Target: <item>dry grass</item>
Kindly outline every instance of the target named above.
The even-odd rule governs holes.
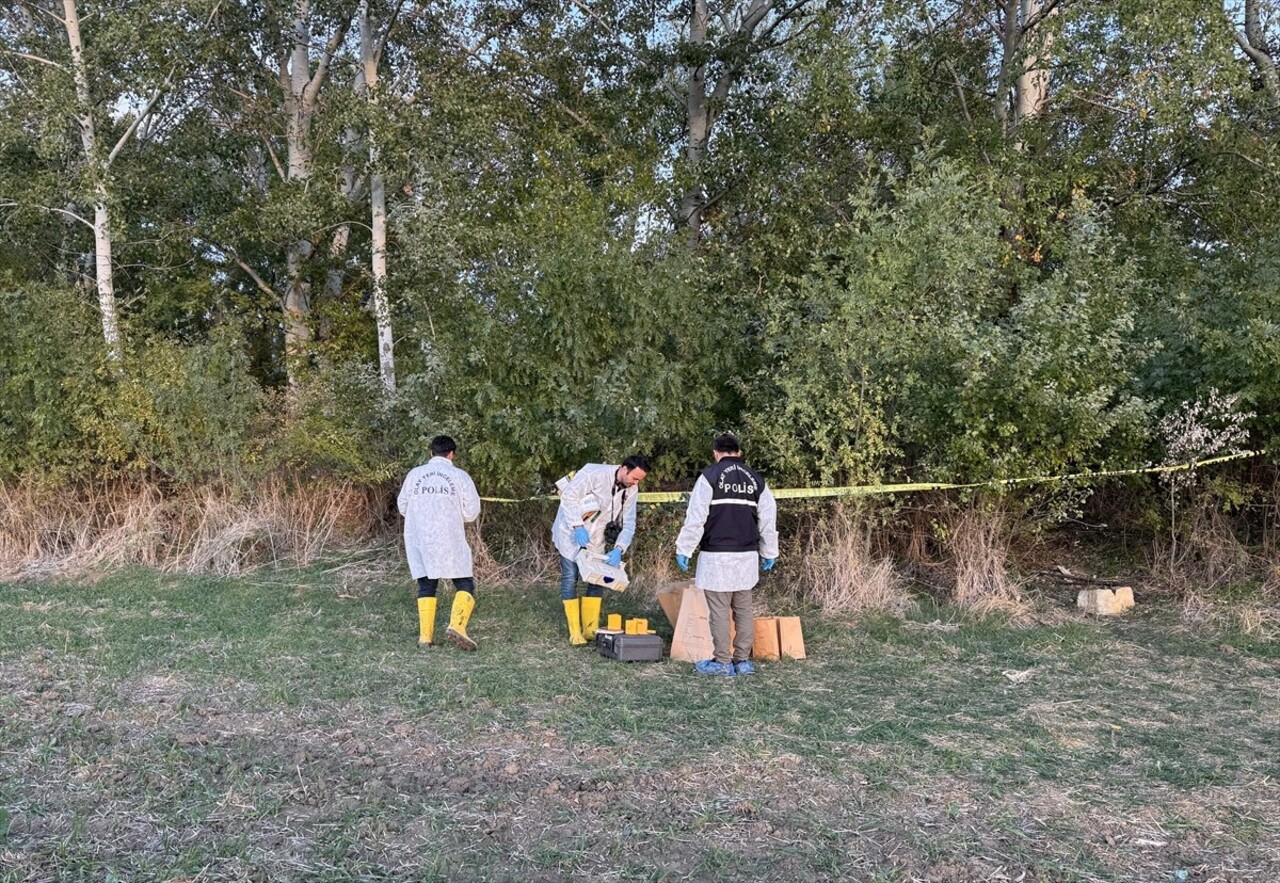
[[[372,574],[390,564],[404,568],[400,526],[391,492],[358,484],[311,479],[303,484],[273,479],[249,490],[212,487],[166,492],[154,484],[85,485],[74,489],[50,489],[33,483],[8,487],[0,497],[0,580],[109,571],[127,565],[143,565],[167,572],[209,573],[228,577],[264,567],[309,566],[334,553],[378,553],[367,565]],[[549,537],[555,507],[540,501],[509,507],[486,506],[479,522],[467,528],[477,578],[486,584],[536,584],[558,579],[558,559]],[[665,513],[645,513],[630,560],[634,592],[649,598],[673,576],[674,525]]]
[[[816,520],[805,537],[803,556],[797,567],[799,574],[797,592],[802,598],[817,603],[824,614],[831,615],[882,612],[903,615],[914,606],[905,582],[890,557],[876,555],[873,549],[871,525],[856,511],[837,504],[827,517]]]
[[[167,571],[232,575],[258,567],[285,564],[307,566],[334,552],[369,548],[383,530],[383,496],[373,489],[346,482],[311,481],[303,485],[273,479],[247,492],[214,487],[166,494],[155,485],[90,485],[73,490],[53,490],[32,484],[9,487],[0,502],[0,578],[79,573],[141,564]]]
[[[1270,641],[1280,635],[1280,607],[1265,600],[1244,602],[1217,600],[1204,593],[1190,593],[1183,598],[1181,610],[1182,620],[1196,626],[1208,626],[1235,631],[1255,639]]]
[[[164,571],[233,575],[264,567],[309,565],[340,552],[358,579],[350,554],[362,552],[369,571],[404,566],[392,490],[313,478],[302,484],[277,478],[247,490],[215,487],[168,491],[154,484],[99,484],[53,490],[34,483],[8,486],[0,494],[0,580],[99,572],[138,564]],[[1022,614],[1023,589],[1010,573],[1015,533],[1009,514],[996,508],[969,508],[947,519],[944,498],[905,511],[833,505],[790,507],[783,514],[783,559],[761,588],[818,605],[826,614],[902,613],[911,602],[906,586],[912,565],[924,574],[916,578],[976,614]],[[1212,506],[1185,522],[1186,534],[1174,551],[1167,545],[1153,548],[1146,585],[1170,589],[1177,598],[1210,598],[1233,585],[1260,587],[1260,610],[1280,597],[1280,504],[1269,500],[1260,525],[1263,544],[1250,550],[1237,537],[1239,525]],[[488,584],[554,584],[559,565],[548,535],[555,504],[537,501],[511,506],[486,506],[480,523],[469,528],[477,578]],[[679,575],[674,566],[674,542],[684,515],[682,506],[645,508],[628,561],[632,596],[650,599]],[[1201,608],[1192,602],[1187,616],[1199,618]],[[1259,629],[1271,628],[1264,614]],[[1026,547],[1016,550],[1025,564]]]
[[[1193,609],[1198,601],[1209,601],[1217,592],[1232,586],[1267,581],[1268,561],[1241,542],[1231,518],[1214,505],[1207,505],[1188,512],[1178,536],[1157,535],[1151,547],[1149,571],[1154,582],[1175,595],[1191,602]]]
[[[479,521],[467,527],[467,537],[472,549],[475,577],[486,584],[504,583],[513,584],[545,582],[558,578],[558,560],[550,539],[550,526],[556,509],[549,500],[507,504],[484,503]],[[397,535],[403,523],[396,518]]]
[[[1010,555],[1011,529],[1008,514],[999,508],[974,506],[963,510],[951,520],[948,547],[954,568],[953,600],[960,606],[977,615],[1000,613],[1017,615],[1025,610],[1025,604],[1020,585],[1010,574],[1007,563]]]
[[[1264,578],[1261,591],[1265,595],[1272,597],[1280,596],[1280,563],[1275,563],[1269,567]]]
[[[558,566],[553,549],[549,552],[532,538],[513,551],[509,545],[503,545],[509,560],[501,560],[486,540],[481,526],[467,528],[467,537],[472,550],[475,577],[486,584],[503,583],[511,584],[544,582],[558,576]]]
[[[672,583],[683,581],[687,576],[679,572],[675,563],[676,540],[685,515],[685,504],[641,508],[634,542],[627,557],[627,569],[631,582],[627,590],[634,597],[653,600]]]
[[[642,556],[638,554],[635,560],[628,563],[628,575],[631,581],[627,591],[639,598],[654,600],[659,593],[667,590],[672,584],[686,582],[690,574],[682,574],[674,564],[675,551],[667,550],[667,554],[654,553]]]
[[[1274,595],[1280,594],[1280,473],[1278,473],[1272,483],[1263,516],[1262,540],[1261,547],[1266,550],[1263,554],[1266,571],[1263,586],[1264,592]]]
[[[1209,589],[1228,584],[1246,577],[1257,569],[1252,554],[1238,538],[1228,517],[1217,507],[1199,509],[1187,542],[1185,566]]]
[[[1234,625],[1243,635],[1272,641],[1280,632],[1280,611],[1274,605],[1242,604],[1234,607]]]

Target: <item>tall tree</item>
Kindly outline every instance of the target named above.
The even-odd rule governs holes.
[[[372,281],[371,301],[377,332],[380,377],[387,392],[394,392],[396,388],[394,341],[387,292],[387,211],[385,179],[380,165],[377,133],[372,119],[380,100],[379,67],[399,11],[398,7],[389,14],[379,33],[371,21],[368,0],[362,0],[359,16],[360,68],[357,80],[357,89],[369,104],[371,124],[368,133],[368,154],[371,238],[370,264]]]
[[[285,181],[304,186],[313,175],[312,127],[320,104],[321,93],[329,77],[332,65],[349,29],[354,10],[340,11],[320,50],[313,52],[312,33],[314,25],[311,0],[294,0],[290,42],[274,60],[272,70],[278,79],[286,124],[286,157]],[[289,245],[286,257],[287,277],[283,300],[286,363],[291,383],[298,383],[297,373],[306,355],[307,345],[312,337],[310,322],[311,304],[311,285],[305,266],[313,254],[314,244],[309,238],[298,238]]]
[[[333,78],[354,76],[354,66],[342,66],[349,32],[357,11],[357,0],[293,0],[286,8],[243,2],[227,5],[222,11],[222,32],[231,36],[218,63],[222,72],[208,101],[214,106],[225,135],[232,136],[218,149],[240,149],[242,191],[237,212],[212,221],[211,248],[247,275],[257,290],[277,304],[282,339],[284,376],[291,387],[297,388],[312,354],[314,331],[313,277],[321,260],[315,251],[330,237],[339,188],[331,177],[340,178],[342,120],[330,120],[324,111],[326,94]]]
[[[1243,0],[1243,6],[1240,10],[1242,21],[1232,23],[1232,32],[1236,42],[1251,62],[1266,92],[1273,109],[1280,108],[1280,74],[1277,70],[1277,61],[1272,38],[1268,35],[1263,16],[1263,8],[1270,5],[1264,0]],[[1231,7],[1239,8],[1238,4],[1228,1],[1228,15],[1231,16]],[[1272,8],[1267,10],[1274,15],[1276,10]]]
[[[160,20],[166,24],[144,42],[129,38],[141,31],[139,23],[158,12],[149,4],[94,3],[83,0],[35,0],[6,6],[2,29],[10,39],[10,48],[2,50],[10,80],[35,101],[47,107],[61,106],[71,112],[80,146],[80,173],[75,179],[80,186],[65,193],[65,204],[41,207],[75,220],[92,231],[94,280],[104,342],[110,359],[121,364],[124,352],[117,300],[113,254],[117,230],[115,182],[121,177],[117,165],[130,145],[147,140],[148,127],[181,68],[182,43],[198,38],[199,28],[186,16],[194,9],[181,7],[169,10]],[[81,8],[89,9],[92,31],[85,29]],[[92,206],[91,220],[80,208],[85,203]],[[68,99],[59,103],[59,93]]]
[[[713,4],[708,0],[694,0],[688,6],[687,37],[674,54],[684,67],[683,100],[686,128],[684,151],[686,186],[679,206],[679,218],[692,246],[701,239],[705,212],[712,197],[707,193],[703,170],[717,122],[733,90],[739,86],[755,62],[798,36],[808,27],[810,14],[820,6],[819,0],[753,0]]]
[[[998,38],[998,61],[995,89],[994,111],[1006,135],[1015,132],[1023,121],[1039,115],[1048,97],[1049,77],[1046,58],[1053,42],[1053,35],[1048,31],[1047,20],[1071,0],[998,0],[995,18],[985,19]]]
[[[351,111],[341,137],[342,164],[338,173],[340,194],[353,215],[360,210],[368,198],[371,240],[369,266],[372,288],[369,304],[377,328],[379,371],[385,391],[394,392],[396,385],[393,340],[390,309],[387,298],[387,229],[385,180],[379,166],[376,128],[380,86],[379,67],[403,2],[397,2],[394,8],[385,11],[385,18],[380,24],[371,13],[369,0],[361,0],[357,16],[357,37],[353,67],[352,90],[358,109]],[[351,221],[341,220],[334,227],[329,244],[329,265],[325,288],[327,298],[335,303],[341,298],[352,228]]]

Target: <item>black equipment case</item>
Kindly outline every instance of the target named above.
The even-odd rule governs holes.
[[[596,635],[597,648],[602,656],[621,661],[661,661],[664,647],[662,639],[657,635],[639,635],[600,631]]]

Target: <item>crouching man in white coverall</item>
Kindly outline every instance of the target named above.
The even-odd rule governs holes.
[[[450,436],[440,435],[430,442],[431,460],[408,473],[398,496],[398,509],[405,518],[404,541],[411,574],[418,584],[417,603],[420,624],[419,645],[427,648],[433,645],[438,583],[443,577],[452,581],[455,591],[446,639],[463,650],[474,651],[477,645],[467,634],[467,625],[475,605],[472,553],[465,536],[464,524],[476,520],[481,510],[481,502],[475,486],[468,473],[452,464],[457,445]]]
[[[749,660],[754,642],[753,590],[760,570],[768,571],[774,566],[778,553],[775,500],[762,477],[743,462],[738,438],[728,433],[718,436],[713,443],[714,464],[702,472],[690,496],[685,522],[677,538],[677,564],[682,571],[688,571],[690,557],[699,550],[694,585],[706,592],[714,657],[694,664],[698,673],[725,676],[754,674],[755,668]],[[730,616],[735,633],[730,647]]]
[[[581,549],[585,548],[603,557],[611,566],[619,565],[634,536],[636,521],[636,505],[639,483],[646,477],[649,466],[643,455],[632,455],[618,465],[586,464],[560,491],[560,502],[552,528],[552,538],[561,559],[561,595],[571,645],[583,645],[594,639],[600,621],[604,587],[587,583],[585,596],[579,600],[576,594],[580,574],[575,559]]]

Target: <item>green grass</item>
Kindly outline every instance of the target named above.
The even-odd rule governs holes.
[[[1188,866],[1209,878],[1230,868],[1258,868],[1258,879],[1280,879],[1277,651],[1274,643],[1242,634],[1190,631],[1169,611],[1145,609],[1125,620],[1081,620],[1059,613],[1056,625],[1021,628],[965,620],[949,610],[931,609],[908,622],[882,617],[851,625],[803,612],[810,659],[762,665],[755,679],[699,678],[683,663],[623,664],[566,645],[557,591],[551,586],[482,587],[472,628],[481,651],[419,650],[410,580],[373,580],[358,587],[317,568],[223,580],[127,571],[99,581],[0,585],[0,880],[564,880],[982,880],[1161,880]],[[656,605],[628,594],[606,598],[606,609],[666,624]],[[437,627],[443,631],[450,597],[444,593]]]

